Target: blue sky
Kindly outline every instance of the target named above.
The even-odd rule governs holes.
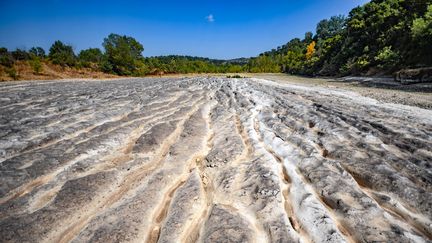
[[[34,46],[40,46],[47,50],[56,39],[72,45],[75,51],[91,47],[100,47],[104,37],[111,33],[125,34],[135,38],[144,45],[144,56],[176,54],[200,56],[223,59],[254,56],[284,43],[295,37],[303,37],[306,31],[314,31],[317,21],[339,14],[347,14],[352,8],[367,2],[366,0],[311,0],[307,1],[281,0],[194,0],[190,1],[182,0],[174,1],[162,0],[158,1],[136,0],[113,1],[79,0],[72,1],[60,0],[36,0],[32,1],[0,0],[0,45],[9,49],[22,48],[28,49]]]

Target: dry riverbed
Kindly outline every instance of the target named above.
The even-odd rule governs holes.
[[[159,78],[94,81],[58,81],[6,82],[0,84],[0,242],[399,242],[427,242],[432,240],[432,111],[427,106],[409,102],[393,102],[386,93],[379,99],[380,89],[369,90],[339,83],[318,84],[320,80],[265,76],[278,82],[258,78],[230,79],[219,77]],[[430,101],[430,94],[415,93],[424,105]]]
[[[316,87],[316,86],[342,90],[353,91],[367,97],[375,99],[382,102],[409,105],[432,110],[432,83],[422,83],[406,85],[393,81],[393,78],[377,78],[355,77],[333,78],[310,78],[280,74],[252,74],[253,77],[273,80],[275,82],[291,84],[299,84],[299,85]]]

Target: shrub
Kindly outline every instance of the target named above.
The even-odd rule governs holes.
[[[362,56],[360,57],[356,57],[350,58],[344,65],[343,64],[339,70],[339,72],[343,75],[354,74],[358,74],[364,71],[365,71],[369,64],[369,62],[367,56]]]
[[[6,68],[6,70],[5,70],[8,75],[14,80],[16,80],[20,77],[19,76],[15,68],[13,67],[9,67],[11,68]]]
[[[150,73],[150,71],[148,67],[140,60],[137,60],[135,63],[135,67],[136,67],[135,71],[133,73],[134,76],[144,76]]]
[[[100,64],[101,60],[102,62],[103,55],[102,51],[98,48],[88,48],[90,49],[81,50],[78,56],[78,59],[81,65],[82,65],[85,67],[90,67],[92,63],[93,64]]]
[[[101,62],[100,63],[100,67],[101,71],[105,72],[106,73],[114,73],[113,69],[113,65],[109,62],[107,57],[106,56],[105,54],[102,58]]]
[[[6,67],[12,67],[14,63],[14,61],[12,57],[11,53],[9,53],[7,49],[3,47],[1,48],[0,49],[0,65],[2,65]]]
[[[33,70],[34,74],[40,74],[42,70],[42,65],[39,59],[38,58],[34,58],[34,59],[29,61],[29,63]]]
[[[24,50],[20,49],[16,49],[16,50],[11,52],[12,56],[14,60],[29,60],[30,58],[30,57],[29,53]]]
[[[378,67],[383,68],[390,68],[396,66],[399,61],[399,53],[395,51],[392,50],[391,47],[387,46],[378,52],[374,59],[379,63],[378,66]]]

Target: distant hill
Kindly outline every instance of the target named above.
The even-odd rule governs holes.
[[[203,57],[194,56],[182,55],[166,55],[164,56],[155,56],[145,57],[145,59],[158,59],[162,61],[180,60],[189,61],[202,61],[207,62],[218,65],[227,64],[236,64],[243,65],[248,63],[250,59],[251,58],[244,58],[226,59],[228,60],[220,59],[214,59]]]
[[[248,64],[248,63],[250,60],[250,58],[246,58],[242,57],[244,58],[239,58],[227,60],[225,62],[233,64],[237,64],[242,65]]]

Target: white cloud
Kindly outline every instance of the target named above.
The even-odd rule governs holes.
[[[215,19],[213,15],[214,14],[209,14],[211,15],[206,16],[207,21],[211,23],[215,21]]]

